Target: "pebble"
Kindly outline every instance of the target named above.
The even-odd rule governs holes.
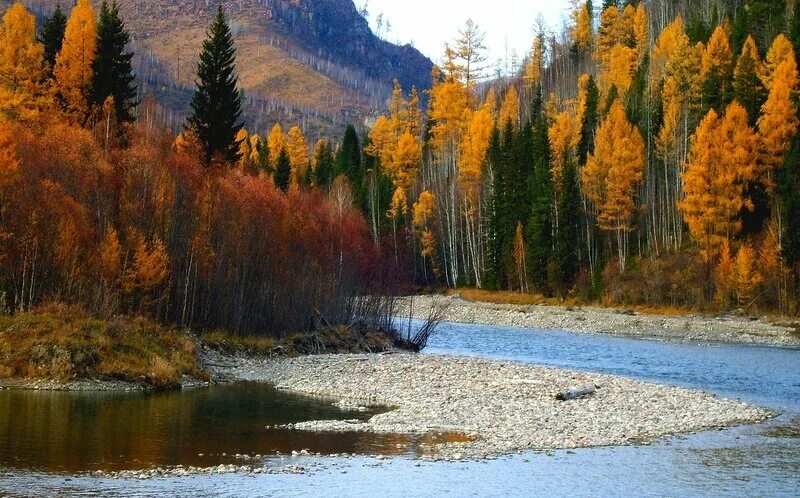
[[[304,431],[345,432],[362,431],[391,434],[433,435],[431,448],[435,459],[460,460],[489,458],[532,450],[549,450],[648,443],[662,437],[761,421],[771,416],[769,412],[742,402],[716,397],[700,391],[638,381],[604,374],[579,372],[517,363],[451,356],[402,354],[382,355],[363,354],[264,359],[241,370],[233,369],[227,372],[238,380],[269,382],[284,390],[342,400],[337,406],[392,405],[393,410],[375,415],[368,420],[323,420],[291,424],[290,428]],[[557,392],[581,386],[599,386],[596,395],[564,402],[554,399]],[[307,455],[308,451],[293,450],[292,456]],[[442,437],[450,434],[461,434],[454,438]],[[390,458],[383,454],[378,460]]]

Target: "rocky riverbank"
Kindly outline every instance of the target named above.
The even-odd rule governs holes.
[[[443,321],[456,323],[493,325],[550,330],[563,330],[581,333],[604,334],[639,338],[695,342],[739,343],[787,347],[800,347],[800,334],[796,329],[770,324],[764,319],[752,319],[734,316],[722,316],[716,317],[693,315],[674,316],[642,314],[633,311],[593,307],[566,307],[547,305],[508,305],[469,301],[456,296],[434,296],[426,295],[412,297],[407,297],[399,300],[398,315],[424,319],[428,317],[433,306],[444,306]]]
[[[387,405],[395,408],[365,421],[319,421],[296,424],[291,429],[318,431],[367,431],[414,434],[437,433],[456,433],[465,435],[431,449],[432,454],[448,459],[485,458],[519,451],[635,444],[646,444],[661,437],[766,420],[771,415],[762,409],[697,391],[643,382],[604,374],[576,372],[516,363],[434,355],[379,354],[375,355],[330,355],[298,358],[238,359],[235,367],[221,369],[216,373],[236,380],[274,383],[278,388],[304,394],[338,398],[346,405]],[[592,396],[564,402],[555,400],[556,393],[573,387],[596,386],[597,392]]]

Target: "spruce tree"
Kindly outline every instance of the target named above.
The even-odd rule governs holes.
[[[505,206],[503,151],[501,136],[499,128],[495,127],[492,134],[487,154],[487,160],[493,175],[493,189],[489,214],[488,241],[487,257],[488,261],[486,273],[484,277],[486,288],[495,290],[501,287],[503,269],[502,264],[503,245],[504,239],[503,219]]]
[[[56,56],[61,49],[66,31],[67,18],[58,4],[53,13],[44,23],[39,36],[39,40],[44,47],[44,60],[48,63],[51,74],[56,61]]]
[[[291,182],[291,160],[285,148],[282,148],[280,153],[276,161],[274,180],[276,185],[283,191],[287,191]]]
[[[526,233],[528,248],[528,267],[534,291],[547,293],[547,283],[548,271],[552,255],[552,245],[553,194],[547,121],[541,113],[541,91],[539,90],[536,98],[540,105],[534,105],[533,142],[534,167],[530,177],[531,204],[530,211],[530,217],[527,224]]]
[[[348,178],[353,194],[355,205],[365,212],[366,197],[364,187],[364,173],[360,142],[354,126],[348,125],[344,134],[341,145],[335,157],[335,176],[344,175]]]
[[[789,27],[789,37],[794,47],[796,54],[800,52],[800,2],[795,2],[793,9]]]
[[[131,38],[121,18],[116,0],[111,6],[104,0],[101,6],[97,31],[97,53],[93,65],[93,75],[91,95],[91,105],[98,107],[102,107],[108,97],[113,97],[117,122],[128,123],[134,121],[133,110],[137,104],[137,92],[132,63],[133,53],[125,50]]]
[[[586,104],[581,125],[580,140],[577,151],[579,165],[585,165],[589,151],[593,150],[594,146],[594,135],[598,122],[598,108],[600,95],[597,85],[591,75],[587,84],[586,93]]]
[[[778,185],[781,207],[783,229],[782,240],[783,255],[789,268],[797,269],[800,262],[800,133],[793,138],[792,146],[787,154],[786,159],[778,175]],[[796,274],[800,279],[800,273]]]
[[[314,170],[313,182],[316,187],[326,187],[332,184],[334,171],[334,159],[329,142],[325,141],[321,145],[317,150],[315,156],[315,161],[316,167]]]
[[[235,74],[235,49],[232,34],[228,25],[221,4],[202,45],[197,72],[196,88],[191,104],[193,113],[188,120],[188,127],[196,131],[204,150],[205,159],[208,164],[216,156],[230,162],[235,162],[239,157],[239,145],[236,138],[243,125],[240,121],[241,113],[241,97],[237,89],[238,80]]]
[[[554,257],[556,274],[555,273],[556,285],[564,296],[574,285],[579,266],[579,256],[581,209],[580,193],[576,167],[573,161],[566,161],[562,177],[561,193],[558,204],[559,218],[559,225],[556,232]]]
[[[759,65],[757,49],[752,40],[747,40],[744,44],[741,52],[738,58],[734,73],[733,87],[734,97],[744,107],[748,114],[750,126],[755,126],[759,116],[761,108],[766,100],[767,94],[759,74]]]

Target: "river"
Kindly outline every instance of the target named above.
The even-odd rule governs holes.
[[[311,435],[265,428],[277,424],[319,418],[353,418],[331,406],[330,400],[316,400],[280,393],[264,385],[223,386],[185,393],[155,394],[20,393],[0,392],[0,495],[163,496],[270,496],[303,495],[346,496],[664,496],[800,496],[800,351],[752,346],[675,343],[502,327],[443,324],[425,354],[472,355],[607,373],[701,389],[769,407],[781,415],[769,423],[672,438],[643,446],[528,453],[482,462],[418,462],[418,440],[394,436],[356,435]],[[366,457],[269,457],[268,465],[299,464],[311,469],[307,475],[224,475],[148,480],[118,480],[89,477],[83,472],[96,469],[145,468],[151,465],[211,465],[231,461],[233,453],[269,454],[304,448],[324,453],[343,452],[365,455],[379,452],[393,456],[385,462]]]

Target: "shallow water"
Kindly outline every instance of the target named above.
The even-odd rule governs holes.
[[[288,458],[268,461],[268,465],[300,464],[310,469],[309,475],[273,475],[254,477],[235,475],[147,481],[99,479],[21,469],[19,464],[0,472],[0,495],[44,495],[57,494],[98,496],[274,496],[299,495],[352,496],[430,496],[446,494],[470,496],[800,496],[800,351],[749,346],[684,344],[511,328],[445,324],[431,342],[429,353],[466,354],[617,374],[696,388],[760,404],[782,413],[771,423],[698,434],[661,441],[649,446],[592,449],[524,454],[486,462],[424,463],[417,467],[409,451],[385,463],[366,458]],[[264,392],[235,392],[235,386],[219,404],[215,426],[224,428],[215,451],[242,452],[242,442],[273,441],[260,428],[278,407],[259,409]],[[119,434],[148,434],[155,447],[166,451],[151,453],[156,460],[162,453],[173,454],[171,462],[200,451],[207,432],[193,432],[194,437],[170,438],[172,447],[162,441],[164,429],[182,434],[203,423],[207,411],[190,409],[158,411],[160,423],[150,422],[151,412],[141,410],[142,424],[155,428],[126,427],[124,411],[117,411]],[[352,418],[352,414],[341,414],[326,401],[315,405],[310,400],[291,396],[295,419],[318,418],[310,412]],[[371,453],[377,450],[391,452],[391,445],[364,435],[348,435],[353,453]],[[290,434],[303,440],[285,440],[286,447],[333,444],[327,435],[306,436]],[[16,409],[0,402],[0,429]],[[214,398],[222,387],[189,395]],[[100,441],[89,436],[86,446]],[[179,449],[192,441],[191,451]],[[176,405],[197,406],[181,400]]]

